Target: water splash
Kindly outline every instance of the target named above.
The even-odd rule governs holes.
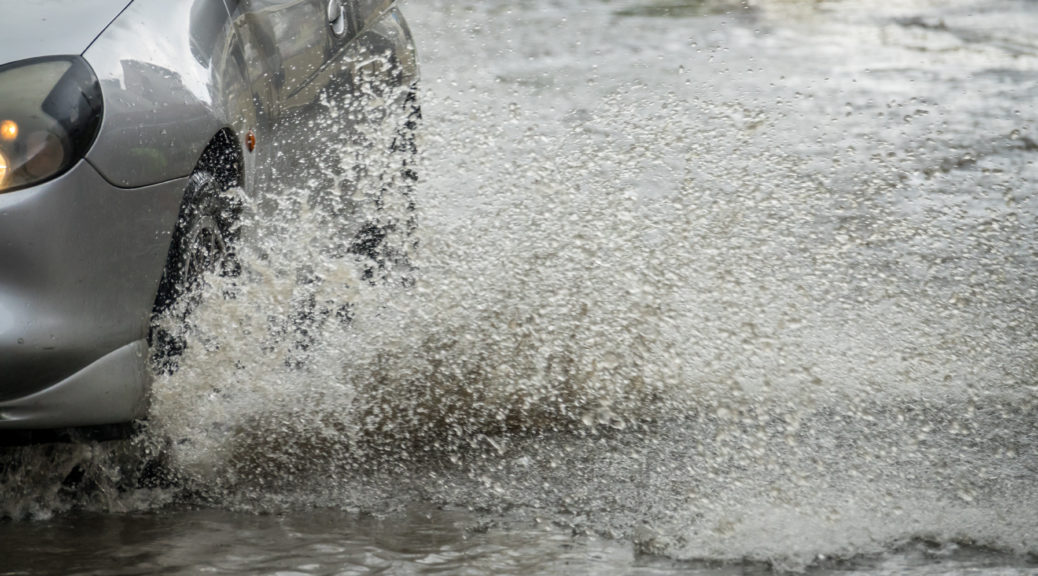
[[[762,77],[724,72],[734,64],[758,58],[754,36],[738,27],[675,31],[657,19],[620,19],[594,1],[581,3],[583,19],[566,21],[571,9],[557,4],[515,9],[435,3],[411,9],[424,24],[427,62],[451,54],[451,69],[426,68],[418,233],[414,283],[364,279],[371,262],[340,247],[342,223],[323,209],[357,161],[357,149],[323,145],[304,182],[281,186],[258,203],[257,213],[278,215],[245,252],[245,276],[228,284],[217,277],[193,319],[192,348],[177,373],[159,380],[144,445],[165,455],[165,470],[187,499],[252,510],[318,506],[381,512],[420,502],[473,508],[494,522],[539,520],[631,540],[641,551],[681,558],[757,560],[796,570],[824,558],[877,553],[917,539],[978,544],[1034,555],[1038,530],[1036,369],[1035,163],[999,115],[980,137],[954,121],[975,112],[973,100],[936,105],[955,86],[935,81],[919,89],[929,94],[878,102],[875,95],[891,88],[877,74],[861,80],[853,62],[828,86],[808,72],[780,84],[789,63]],[[568,25],[589,45],[549,48],[528,39]],[[481,73],[490,28],[510,30],[499,43],[501,63]],[[603,32],[658,40],[653,52],[635,43],[594,42]],[[366,154],[360,195],[382,188],[365,179],[388,166]],[[799,50],[810,68],[833,70],[825,56],[812,56],[810,43]],[[697,81],[661,55],[689,58]],[[388,210],[406,220],[406,201]],[[875,48],[893,60],[900,47]]]

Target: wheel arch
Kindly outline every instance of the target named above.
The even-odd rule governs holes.
[[[199,158],[194,169],[193,173],[203,170],[210,172],[217,180],[223,189],[227,189],[242,186],[244,182],[244,154],[238,137],[233,128],[228,126],[219,130],[211,137]]]
[[[241,145],[232,127],[224,127],[216,132],[210,139],[200,155],[190,176],[182,198],[176,225],[171,233],[166,262],[155,296],[152,313],[153,316],[162,312],[170,306],[177,297],[177,283],[183,281],[173,268],[178,256],[180,233],[193,207],[199,200],[193,192],[199,176],[211,177],[217,182],[219,190],[226,190],[244,185],[244,157]],[[224,226],[230,227],[234,225],[233,221],[240,217],[240,207],[234,199],[227,199],[229,210],[225,216]]]

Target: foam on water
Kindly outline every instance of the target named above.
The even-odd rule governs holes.
[[[178,371],[157,380],[145,436],[126,446],[28,449],[3,469],[4,515],[39,516],[73,505],[111,509],[146,507],[180,498],[254,510],[314,506],[381,512],[420,501],[482,510],[491,523],[545,521],[634,541],[639,550],[681,558],[763,561],[798,569],[822,557],[877,553],[916,539],[985,545],[1020,553],[1038,554],[1038,362],[1036,181],[1033,155],[995,129],[970,141],[968,128],[947,125],[962,110],[938,104],[945,83],[922,85],[914,122],[874,115],[875,86],[849,88],[853,63],[827,88],[807,73],[762,93],[708,87],[723,77],[763,88],[777,77],[731,77],[728,67],[769,65],[751,33],[707,20],[677,32],[660,19],[621,17],[599,2],[407,6],[426,60],[420,173],[416,265],[372,284],[361,276],[369,262],[334,249],[344,225],[321,204],[344,188],[332,165],[348,166],[383,136],[372,134],[359,149],[343,148],[314,161],[328,178],[274,189],[252,202],[252,214],[276,214],[276,226],[255,220],[240,279],[211,278],[205,301],[192,317],[189,348]],[[158,462],[169,487],[127,488],[125,479]],[[393,161],[365,156],[371,167],[356,183],[362,195]],[[962,160],[948,140],[1009,168],[997,172]],[[386,212],[406,221],[406,201],[388,200]],[[535,42],[548,30],[584,41]],[[695,51],[699,35],[725,48]],[[76,463],[86,480],[61,484]],[[796,96],[807,84],[823,103]],[[1033,74],[1035,63],[1015,58],[1016,67]]]

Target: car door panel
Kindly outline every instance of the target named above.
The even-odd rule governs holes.
[[[374,24],[384,13],[388,11],[393,4],[393,0],[354,0],[351,4],[358,30],[363,30],[368,28]]]
[[[328,31],[327,10],[323,0],[226,0],[245,58],[254,96],[273,120],[278,117],[283,109],[299,105],[311,81],[327,62],[333,51]]]

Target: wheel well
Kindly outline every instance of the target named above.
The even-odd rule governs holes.
[[[186,232],[199,216],[201,210],[215,218],[220,230],[219,234],[226,243],[235,242],[239,233],[236,224],[242,210],[240,199],[235,195],[225,195],[220,192],[242,185],[244,164],[242,151],[232,130],[225,128],[216,133],[205,148],[188,180],[187,190],[181,204],[178,220],[171,237],[164,270],[158,286],[152,312],[152,321],[148,336],[149,343],[152,347],[152,361],[160,370],[172,373],[176,366],[176,358],[184,349],[184,341],[156,323],[156,319],[166,312],[190,289],[191,273],[181,262],[186,250],[194,249],[184,242]],[[181,312],[181,322],[187,312]],[[211,189],[214,182],[217,190]]]
[[[230,128],[224,128],[214,135],[203,152],[196,166],[196,170],[201,169],[209,171],[217,180],[223,190],[241,185],[244,167],[242,151],[235,134]]]
[[[192,192],[199,179],[206,173],[215,180],[219,190],[224,191],[242,184],[244,166],[242,153],[234,133],[230,128],[224,128],[217,132],[211,139],[202,153],[188,182],[188,186],[181,204],[177,223],[172,234],[165,267],[159,285],[153,311],[153,316],[162,312],[173,303],[178,289],[177,283],[182,280],[175,264],[179,256],[179,248],[180,234],[197,199]],[[234,227],[233,222],[240,216],[240,205],[236,199],[229,197],[224,198],[226,210],[221,213],[221,223],[232,235]]]

